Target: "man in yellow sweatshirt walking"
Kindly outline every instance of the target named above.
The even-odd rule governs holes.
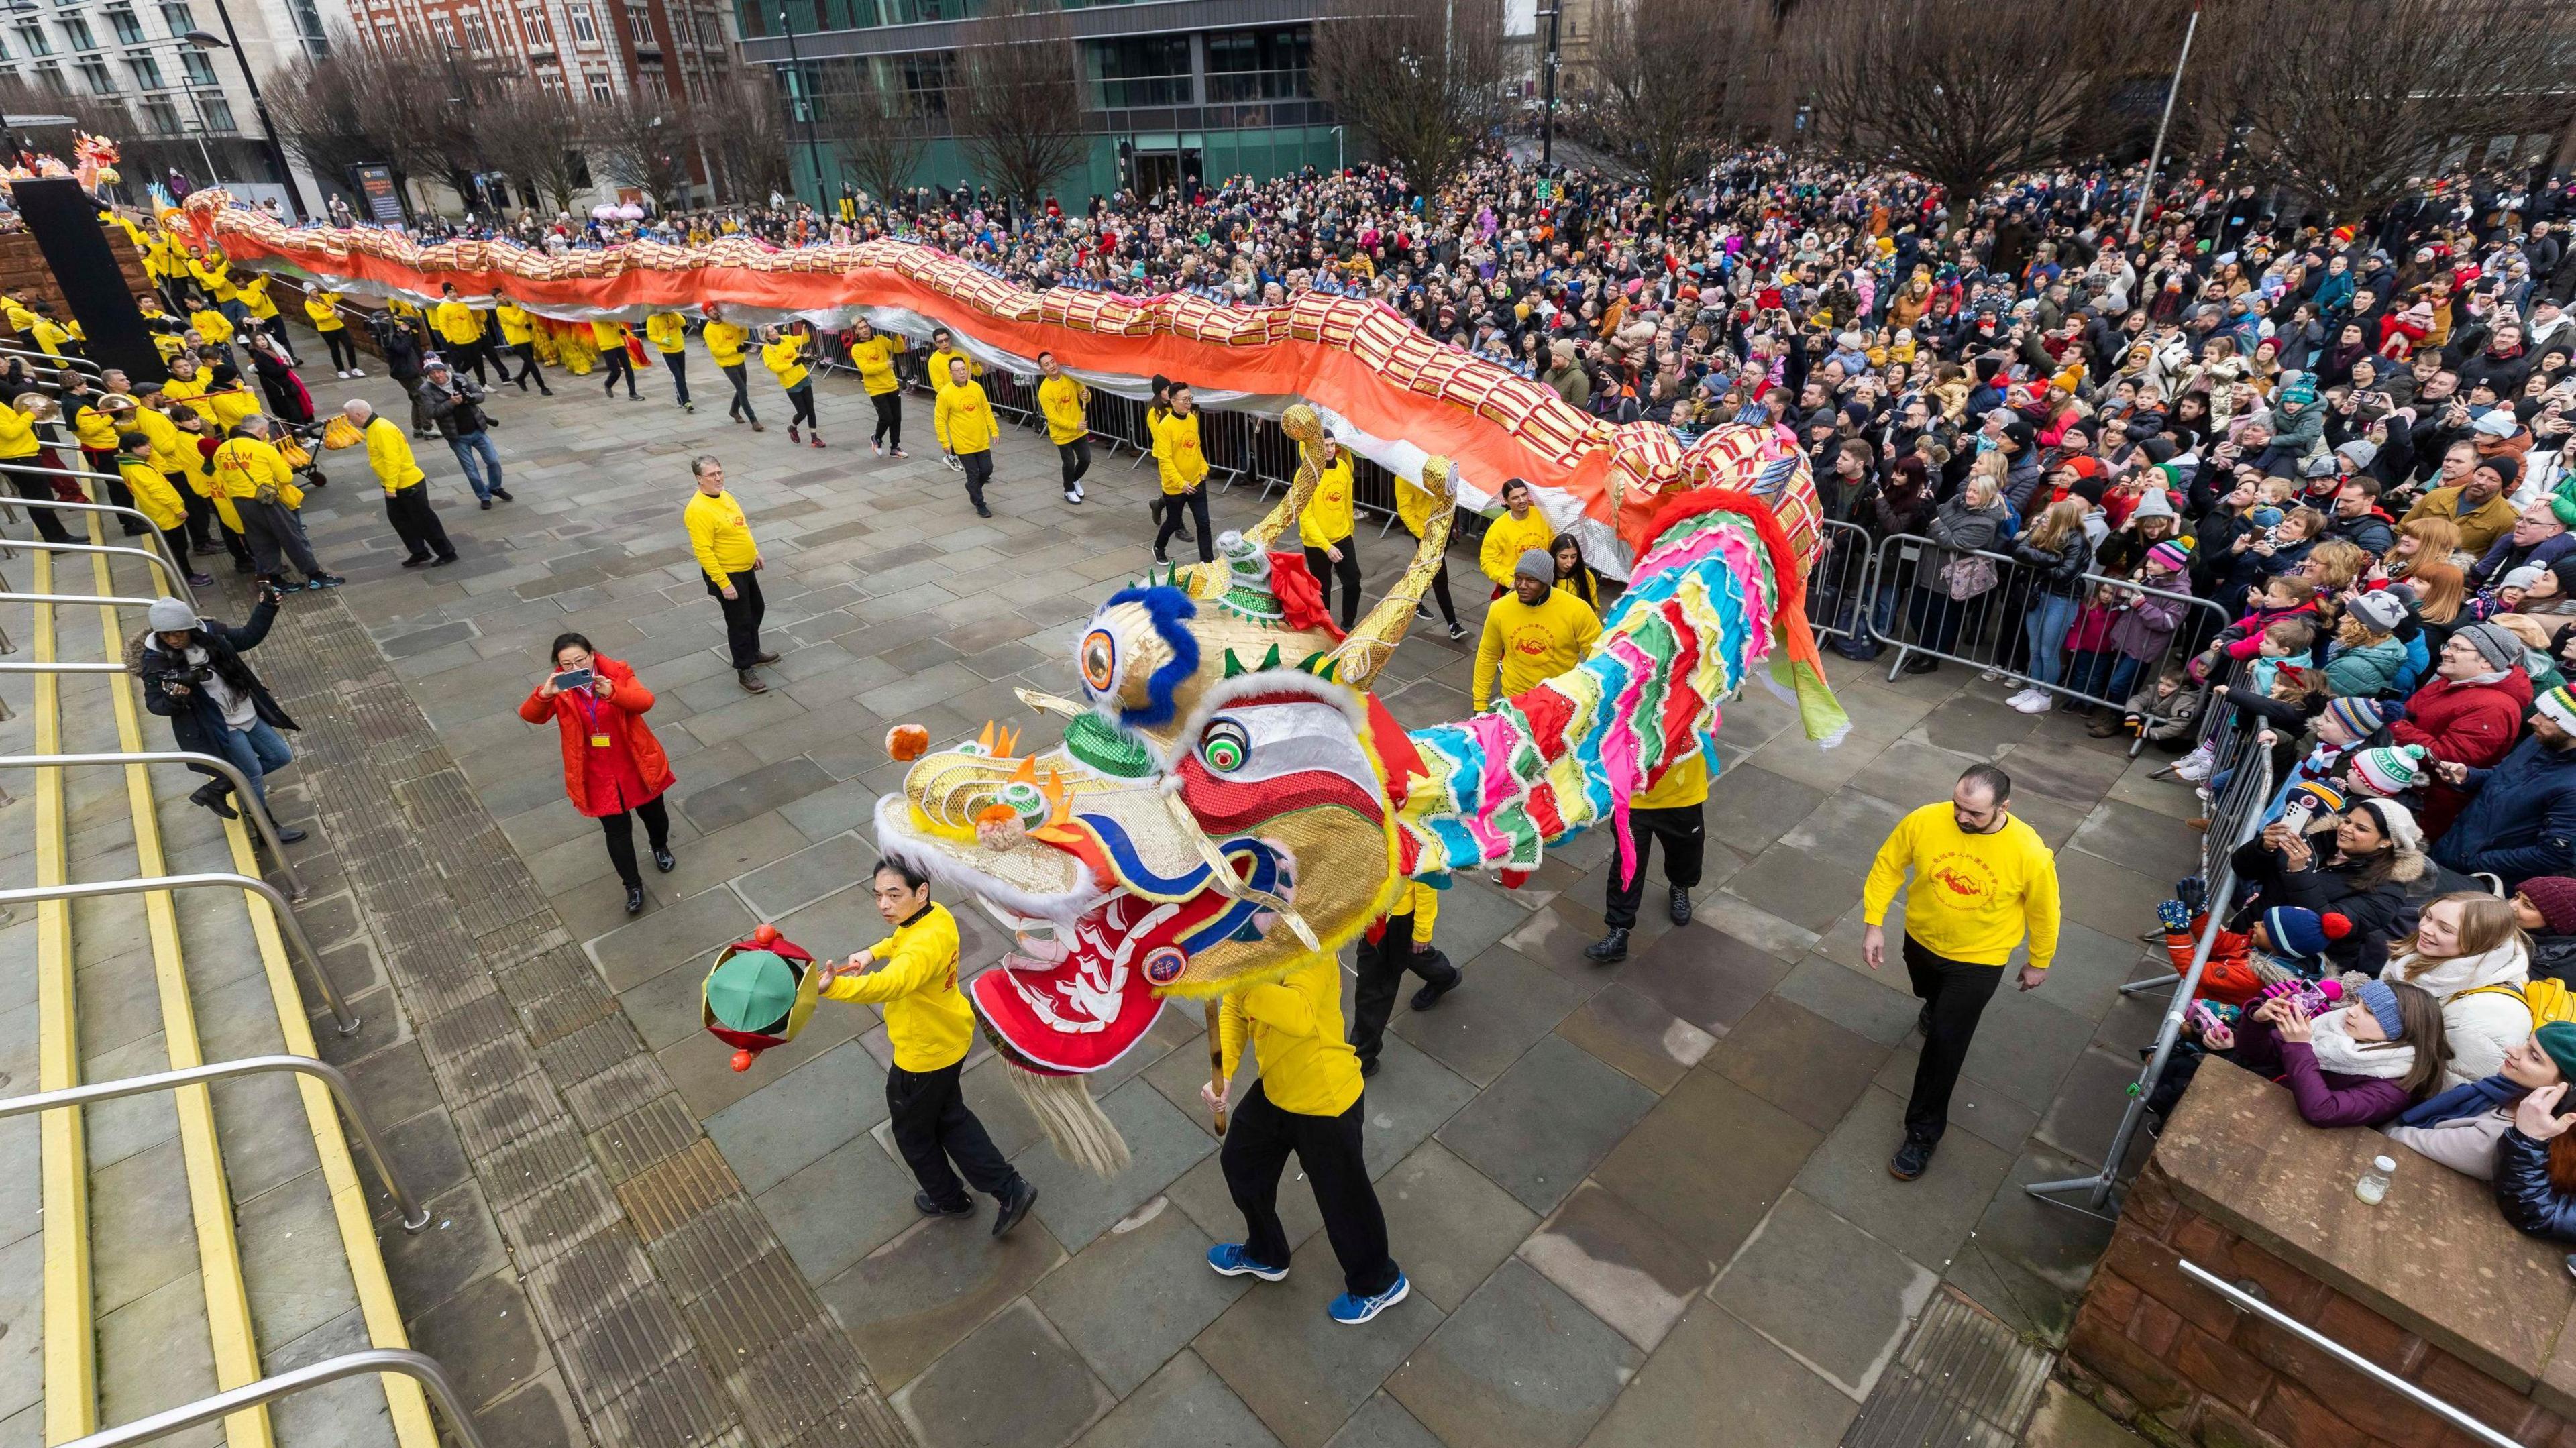
[[[1497,696],[1506,700],[1573,666],[1600,635],[1599,619],[1578,599],[1554,586],[1554,564],[1549,554],[1534,547],[1521,554],[1511,575],[1513,592],[1489,606],[1470,684],[1474,711],[1482,713]]]
[[[931,901],[928,879],[904,862],[882,857],[872,871],[875,905],[894,933],[832,970],[821,994],[830,1000],[880,1004],[894,1058],[885,1086],[892,1138],[921,1185],[914,1204],[926,1216],[966,1216],[976,1210],[964,1185],[996,1197],[999,1209],[990,1235],[1001,1238],[1023,1219],[1038,1196],[1037,1188],[1011,1166],[961,1097],[960,1074],[975,1035],[975,1016],[958,983],[959,931],[952,913]]]
[[[1995,990],[2012,953],[2027,933],[2030,963],[2019,971],[2019,989],[2039,987],[2057,948],[2060,916],[2059,884],[2052,854],[2033,828],[2010,813],[2010,778],[2001,768],[1981,763],[1962,773],[1949,802],[1921,807],[1905,816],[1876,855],[1864,886],[1863,958],[1873,972],[1884,965],[1884,917],[1910,870],[1912,881],[1905,913],[1903,954],[1914,994],[1924,1002],[1918,1025],[1924,1040],[1905,1116],[1905,1138],[1888,1165],[1891,1176],[1911,1182],[1925,1171],[1946,1128],[1948,1104],[1982,1012]]]
[[[967,493],[978,517],[993,517],[983,493],[992,476],[991,446],[997,434],[997,425],[983,386],[971,379],[968,361],[960,356],[950,361],[948,380],[937,393],[934,411],[934,430],[942,452],[956,459],[963,468]]]
[[[696,489],[684,510],[684,525],[710,595],[717,598],[723,611],[730,656],[742,689],[757,694],[768,692],[754,666],[777,661],[779,655],[761,650],[758,633],[766,610],[757,575],[764,564],[739,502],[725,490],[722,463],[712,455],[701,455],[691,463]]]

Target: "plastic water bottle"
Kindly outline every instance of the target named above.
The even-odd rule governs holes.
[[[2356,1194],[2364,1203],[2375,1205],[2383,1200],[2389,1188],[2391,1175],[2397,1167],[2392,1157],[2378,1156],[2373,1159],[2370,1168],[2359,1177],[2356,1184]]]

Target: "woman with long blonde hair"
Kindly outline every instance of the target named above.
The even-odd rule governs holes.
[[[2450,519],[2429,515],[2402,523],[2384,565],[2386,576],[2392,581],[2410,577],[2416,569],[2427,563],[2450,562],[2463,546],[2459,527]]]
[[[2507,1052],[2522,1044],[2532,1033],[2531,1013],[2516,988],[2528,981],[2529,946],[2509,901],[2476,890],[2446,894],[2423,909],[2413,947],[2393,956],[2381,978],[2419,986],[2442,1003],[2445,1033],[2454,1054],[2447,1079],[2454,1086],[2497,1074]]]

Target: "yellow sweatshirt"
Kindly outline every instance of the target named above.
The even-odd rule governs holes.
[[[686,318],[677,312],[657,312],[649,314],[646,320],[646,335],[661,354],[668,355],[684,352],[686,344]]]
[[[1864,886],[1864,923],[1879,926],[1910,868],[1913,878],[1904,920],[1905,933],[1935,955],[1968,963],[2003,966],[2027,930],[2032,966],[2045,970],[2053,959],[2059,932],[2059,887],[2053,856],[2030,825],[2012,816],[1996,834],[1972,835],[1959,829],[1951,804],[1945,801],[1921,807],[1904,817],[1876,855]]]
[[[229,343],[234,335],[234,329],[229,319],[218,311],[210,308],[190,314],[190,326],[207,342],[219,344]]]
[[[533,326],[530,314],[516,304],[505,302],[495,309],[495,320],[499,327],[505,344],[515,346],[531,341]]]
[[[739,502],[727,491],[711,495],[695,490],[684,509],[684,522],[697,563],[719,588],[729,586],[732,573],[750,571],[758,560],[758,550]]]
[[[1259,1066],[1262,1088],[1271,1103],[1292,1114],[1337,1117],[1361,1097],[1363,1085],[1358,1059],[1348,1043],[1340,999],[1340,970],[1335,955],[1309,955],[1280,981],[1227,992],[1222,998],[1219,1026],[1223,1073],[1232,1080],[1248,1040]]]
[[[314,331],[327,332],[345,329],[346,324],[335,309],[340,296],[334,292],[324,292],[308,296],[302,305]]]
[[[963,1059],[971,1045],[975,1027],[974,1013],[958,986],[959,932],[953,916],[942,906],[932,903],[898,927],[890,937],[870,947],[878,963],[864,974],[837,976],[821,993],[831,1000],[881,1004],[896,1068],[921,1074],[941,1070]]]
[[[292,479],[292,471],[274,445],[254,438],[236,436],[219,444],[211,459],[220,496],[235,502],[254,499],[262,485],[274,487],[278,501],[291,510],[300,507],[303,495]]]
[[[901,384],[894,370],[893,358],[907,349],[903,338],[877,332],[867,340],[853,344],[849,349],[849,355],[869,396],[883,396],[897,391]]]
[[[1305,547],[1319,549],[1338,544],[1350,538],[1354,529],[1353,474],[1345,454],[1320,470],[1317,488],[1301,512],[1299,520],[1300,541]]]
[[[802,358],[804,339],[801,335],[782,335],[777,342],[764,345],[761,350],[762,364],[773,372],[783,390],[793,390],[807,381],[809,371]]]
[[[403,429],[380,414],[371,419],[364,431],[369,464],[389,497],[403,489],[419,485],[425,478]]]
[[[1669,769],[1663,778],[1631,799],[1632,808],[1655,809],[1681,808],[1703,804],[1709,795],[1709,776],[1704,752],[1695,746],[1686,758]]]
[[[237,295],[253,320],[263,322],[278,315],[278,309],[268,294],[270,278],[264,273],[237,287]]]
[[[744,345],[748,336],[745,328],[718,320],[710,320],[702,330],[702,340],[706,343],[712,359],[719,367],[734,367],[743,365]]]
[[[1087,407],[1090,396],[1088,387],[1073,377],[1061,374],[1040,382],[1037,394],[1047,425],[1050,442],[1061,447],[1088,436]]]
[[[186,504],[168,479],[148,461],[134,455],[122,455],[117,459],[118,470],[134,499],[135,507],[164,532],[179,528],[186,520]]]
[[[1410,881],[1388,912],[1390,917],[1410,915],[1413,921],[1411,939],[1417,946],[1432,940],[1439,909],[1441,891],[1420,881]]]
[[[937,440],[944,451],[962,456],[989,451],[998,429],[992,411],[981,385],[971,381],[962,385],[938,390],[934,412],[934,427]]]
[[[1479,644],[1471,690],[1474,710],[1482,713],[1494,696],[1492,680],[1499,665],[1501,697],[1509,698],[1574,666],[1600,634],[1600,622],[1590,609],[1570,595],[1551,588],[1537,607],[1522,603],[1515,592],[1492,601]]]
[[[443,301],[431,309],[431,316],[434,328],[449,343],[460,346],[471,344],[481,336],[481,324],[472,308],[460,301]]]
[[[34,455],[42,446],[33,419],[13,406],[0,401],[0,460],[9,460]]]
[[[182,434],[167,415],[150,407],[141,407],[132,415],[133,430],[142,433],[146,439],[154,466],[165,475],[179,475],[193,470],[192,459],[196,456],[192,439],[187,444],[187,457],[181,456]]]
[[[1153,435],[1162,491],[1167,495],[1177,495],[1197,486],[1206,478],[1208,467],[1201,445],[1200,414],[1194,409],[1188,416],[1166,413],[1149,425]]]
[[[967,376],[970,381],[984,373],[982,366],[962,352],[952,349],[935,349],[927,360],[927,370],[936,393],[954,385],[950,364],[954,359],[967,362]]]
[[[1491,521],[1481,543],[1479,563],[1480,571],[1499,587],[1510,590],[1518,561],[1522,553],[1532,549],[1548,551],[1554,539],[1554,529],[1534,503],[1527,517],[1516,519],[1507,511]]]

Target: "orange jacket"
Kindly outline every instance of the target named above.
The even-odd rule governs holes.
[[[594,667],[613,687],[597,716],[634,762],[638,775],[656,798],[676,781],[665,754],[642,717],[656,702],[653,693],[637,681],[630,665],[604,656],[594,656]],[[567,796],[586,817],[615,811],[593,811],[586,798],[584,755],[589,746],[583,712],[568,694],[559,693],[551,699],[541,697],[542,683],[519,706],[519,715],[530,724],[541,724],[552,718],[559,726]]]

